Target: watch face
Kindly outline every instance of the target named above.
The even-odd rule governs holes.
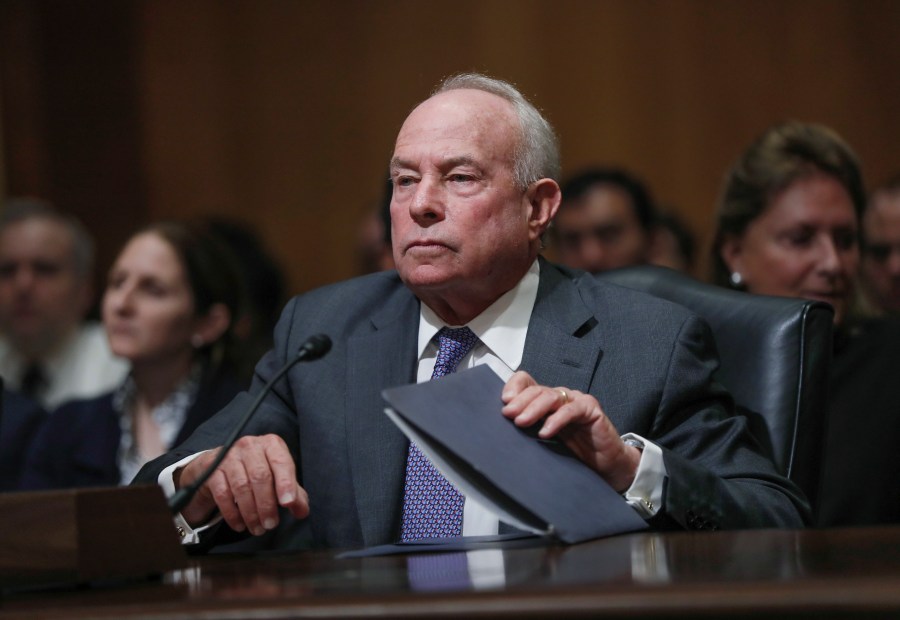
[[[642,451],[644,448],[644,444],[642,441],[632,438],[628,438],[623,441],[624,443],[637,449]]]

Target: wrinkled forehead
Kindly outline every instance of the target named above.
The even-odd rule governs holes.
[[[521,130],[512,104],[499,96],[473,89],[460,89],[440,93],[424,101],[411,112],[400,129],[395,146],[395,154],[411,146],[444,145],[456,143],[461,149],[465,146],[485,148],[501,153],[508,152],[511,157],[519,141]]]

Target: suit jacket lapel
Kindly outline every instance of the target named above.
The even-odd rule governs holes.
[[[382,544],[395,538],[400,524],[404,478],[408,441],[383,412],[382,388],[415,382],[419,302],[409,291],[387,304],[372,317],[372,330],[352,336],[348,341],[347,376],[348,391],[345,411],[349,456],[360,525],[365,546]],[[539,288],[527,335],[521,368],[528,371],[543,385],[563,385],[582,391],[588,390],[596,366],[601,355],[596,318],[583,301],[576,285],[555,267],[542,260]]]
[[[372,331],[352,336],[348,342],[346,427],[348,431],[348,449],[359,520],[365,546],[389,542],[398,531],[401,515],[405,465],[408,441],[384,413],[385,403],[380,393],[383,388],[414,382],[415,376],[419,304],[414,296],[408,292],[397,301],[387,304],[372,317]]]
[[[572,279],[541,258],[540,282],[534,309],[529,324],[521,369],[527,371],[541,384],[552,386],[565,386],[582,391],[588,390],[598,362],[602,355],[597,318],[584,302],[575,283]]]

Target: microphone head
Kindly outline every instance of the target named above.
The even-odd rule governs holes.
[[[332,344],[330,337],[324,334],[315,334],[307,339],[298,351],[298,357],[309,361],[317,359],[323,356],[330,351]]]

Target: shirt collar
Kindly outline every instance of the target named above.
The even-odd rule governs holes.
[[[538,260],[535,260],[529,269],[516,286],[496,300],[493,304],[467,324],[483,344],[487,347],[511,369],[516,369],[520,366],[529,322],[537,295],[540,269]],[[432,309],[422,302],[420,306],[420,318],[418,336],[418,359],[422,359],[424,352],[438,331],[448,325],[442,321]]]
[[[80,335],[80,326],[69,333],[47,356],[40,359],[29,361],[10,346],[4,355],[11,365],[20,369],[20,381],[29,366],[33,363],[39,365],[46,381],[45,386],[51,385],[61,370],[65,362],[65,354],[69,348]]]

